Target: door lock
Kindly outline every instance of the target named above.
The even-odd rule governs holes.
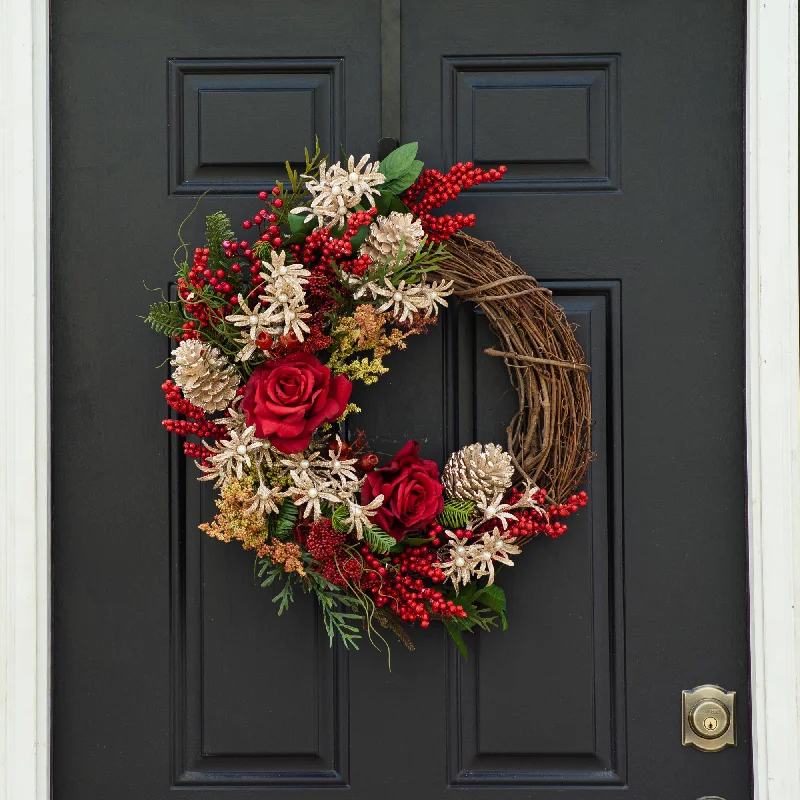
[[[727,746],[736,744],[735,727],[735,692],[726,692],[718,686],[707,684],[683,692],[683,746],[692,746],[705,752],[716,752]]]

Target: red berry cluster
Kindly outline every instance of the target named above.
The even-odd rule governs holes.
[[[218,264],[225,264],[214,269],[209,266],[210,248],[196,248],[193,264],[188,273],[188,283],[196,289],[203,289],[206,285],[224,298],[234,307],[237,303],[237,296],[247,282],[248,277],[238,260],[233,263],[225,263],[218,260]],[[250,263],[249,272],[251,276],[258,273],[260,263],[246,241],[237,242],[225,240],[222,244],[224,257],[230,260],[237,259],[247,259]],[[187,298],[191,291],[185,284]],[[194,304],[202,308],[206,307],[201,304]]]
[[[430,614],[463,617],[468,616],[463,608],[452,601],[444,598],[443,593],[434,587],[425,584],[425,578],[435,584],[441,584],[445,579],[443,572],[434,566],[437,556],[435,549],[427,544],[408,548],[391,558],[391,567],[387,570],[384,566],[385,578],[381,573],[381,566],[376,570],[384,579],[377,585],[370,586],[368,590],[374,597],[376,606],[382,607],[386,606],[400,617],[403,622],[412,623],[419,621],[422,628],[427,628],[430,624]],[[370,564],[369,550],[364,545],[365,560]],[[373,561],[377,561],[373,555]]]
[[[321,566],[319,572],[328,582],[336,586],[343,587],[349,584],[362,584],[367,578],[363,562],[346,551],[344,547],[346,535],[335,531],[329,518],[322,517],[317,521],[307,525],[302,523],[295,528],[295,538],[301,541],[305,538],[305,546],[309,553]],[[303,529],[307,529],[307,534]]]
[[[567,502],[562,504],[552,504],[546,508],[546,494],[545,490],[540,490],[534,496],[533,501],[546,509],[546,517],[533,508],[515,510],[516,522],[509,523],[508,532],[510,536],[521,537],[527,537],[536,536],[542,533],[551,538],[558,538],[567,531],[567,526],[558,520],[566,517],[587,505],[588,497],[585,491],[571,495]],[[515,489],[510,489],[505,501],[513,504],[520,499],[522,493]],[[492,529],[492,522],[483,525],[480,531]]]
[[[428,235],[431,241],[437,242],[449,239],[452,234],[461,228],[475,225],[475,214],[464,215],[459,212],[455,215],[433,216],[430,212],[457,198],[461,191],[481,184],[500,180],[508,169],[504,166],[486,171],[470,162],[464,163],[459,162],[450,168],[447,174],[442,174],[438,170],[428,169],[423,170],[416,182],[403,193],[402,199],[414,215],[419,217],[423,228]]]
[[[372,208],[367,211],[357,211],[349,218],[346,230],[340,238],[333,238],[331,228],[322,228],[309,234],[302,245],[298,244],[290,245],[290,249],[298,262],[302,263],[311,273],[307,287],[307,301],[312,312],[326,312],[336,305],[330,295],[329,286],[339,283],[334,270],[334,264],[342,270],[357,275],[364,274],[372,262],[368,255],[357,255],[351,242],[362,227],[371,225],[378,209]]]
[[[261,191],[258,196],[262,203],[270,199],[269,205],[271,209],[264,208],[251,218],[242,222],[242,227],[247,230],[251,229],[255,224],[261,241],[270,242],[274,248],[280,247],[283,242],[278,224],[278,215],[284,204],[280,196],[281,192],[280,186],[276,185],[272,187],[271,192]]]
[[[391,557],[377,557],[365,543],[360,546],[360,557],[345,547],[346,535],[335,531],[330,520],[324,517],[313,523],[299,523],[295,529],[295,539],[305,546],[310,555],[320,563],[319,573],[333,585],[343,587],[349,584],[357,585],[362,591],[372,594],[376,607],[386,607],[398,615],[403,622],[420,622],[421,627],[429,627],[432,614],[464,617],[467,613],[451,600],[445,600],[443,593],[425,581],[438,585],[446,579],[441,570],[433,565],[437,558],[435,547],[427,545],[407,548],[402,552]]]
[[[172,380],[168,380],[161,385],[167,404],[177,412],[188,419],[164,419],[161,424],[170,432],[182,438],[193,435],[201,439],[217,440],[223,438],[228,438],[226,428],[207,418],[204,411],[184,398],[178,386]],[[183,445],[184,453],[189,457],[205,460],[211,452],[199,443],[185,441]]]

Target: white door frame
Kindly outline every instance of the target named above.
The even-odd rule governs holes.
[[[800,599],[800,485],[798,407],[800,400],[800,350],[798,346],[798,283],[797,0],[748,0],[746,139],[746,338],[751,650],[755,800],[800,800],[800,609],[794,607]],[[5,384],[0,396],[0,800],[47,800],[50,796],[50,589],[49,400],[49,19],[48,0],[0,0],[0,275],[7,276],[0,304],[0,379]],[[14,275],[32,276],[32,280],[13,280]],[[29,264],[32,243],[34,255],[33,271]]]

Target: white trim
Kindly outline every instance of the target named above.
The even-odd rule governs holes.
[[[50,797],[50,716],[49,377],[49,195],[48,0],[0,0],[0,257],[0,272],[7,290],[0,295],[0,370],[4,386],[0,396],[0,800],[45,800]],[[33,281],[13,280],[11,275],[32,274]],[[32,249],[34,264],[29,263]]]
[[[800,350],[798,343],[798,203],[797,0],[748,0],[746,133],[747,137],[746,257],[747,395],[751,648],[754,782],[756,800],[787,800],[800,797],[800,609],[794,608],[800,596],[800,487],[798,407],[800,400]]]
[[[752,683],[755,800],[793,800],[800,797],[800,612],[794,606],[800,595],[800,445],[800,349],[798,345],[798,309],[797,0],[748,0],[747,86],[747,287],[747,358],[748,500],[750,535]],[[34,286],[19,282],[0,297],[0,371],[6,384],[0,395],[0,800],[47,800],[50,796],[49,713],[50,709],[49,482],[49,246],[48,0],[0,0],[0,275],[13,275],[34,241]]]

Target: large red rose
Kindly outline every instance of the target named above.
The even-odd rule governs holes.
[[[247,424],[256,426],[256,436],[267,439],[279,451],[289,454],[299,452],[308,447],[315,429],[324,423],[335,421],[344,411],[352,391],[352,382],[343,375],[331,377],[331,371],[311,354],[300,352],[262,364],[254,370],[246,385],[241,405]]]
[[[385,500],[373,519],[376,524],[400,542],[408,531],[424,529],[443,509],[444,505],[442,484],[439,479],[439,471],[435,462],[419,458],[419,443],[411,440],[395,455],[390,464],[367,474],[363,485],[361,502],[365,505],[382,493]]]

